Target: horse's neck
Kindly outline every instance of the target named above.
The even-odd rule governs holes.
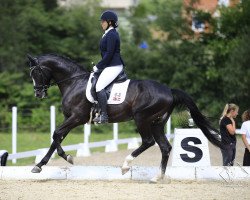
[[[58,86],[62,94],[62,95],[67,91],[71,91],[72,88],[75,87],[76,83],[79,83],[85,79],[89,76],[89,72],[86,71],[80,68],[70,69],[66,67],[62,68],[57,68],[53,70],[52,71],[52,77],[54,81]]]
[[[50,57],[45,57],[44,61],[43,59],[42,61],[46,67],[48,67],[50,70],[53,78],[55,82],[59,82],[65,79],[67,79],[71,77],[76,76],[80,74],[88,73],[86,70],[77,65],[72,62],[72,63],[59,57],[52,57],[48,56]]]
[[[56,56],[52,55],[46,55],[42,57],[40,57],[41,65],[43,65],[50,69],[51,75],[51,76],[55,84],[57,84],[62,94],[67,90],[73,87],[74,86],[76,81],[80,81],[78,80],[84,77],[81,76],[87,75],[90,73],[76,64],[66,59]]]

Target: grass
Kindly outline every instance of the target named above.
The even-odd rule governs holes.
[[[17,152],[29,151],[44,148],[48,148],[50,145],[50,133],[34,132],[30,132],[24,131],[26,132],[18,132],[17,137]],[[113,138],[112,125],[103,125],[96,127],[92,126],[91,135],[89,139],[90,142],[102,141],[109,140]],[[68,145],[76,144],[84,142],[84,135],[81,127],[75,130],[72,130],[62,143],[63,146]],[[119,124],[119,133],[118,137],[121,139],[122,138],[141,137],[135,131],[133,126],[127,125],[129,124]],[[12,134],[5,132],[0,132],[0,150],[3,149],[7,150],[10,154],[12,151]],[[34,164],[35,157],[30,157],[28,158],[18,159],[16,164],[14,164],[10,161],[7,162],[7,165],[11,166],[32,165]],[[95,148],[91,149],[91,152],[104,152],[104,146],[99,148]],[[119,149],[125,149],[127,145],[119,145]],[[72,155],[76,155],[76,150],[71,152],[66,152]]]

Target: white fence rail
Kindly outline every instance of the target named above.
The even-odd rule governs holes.
[[[111,140],[106,140],[108,141],[102,141],[89,143],[88,146],[84,143],[82,143],[71,145],[63,146],[64,151],[72,151],[77,150],[77,155],[78,156],[88,156],[91,154],[87,154],[84,152],[90,152],[89,150],[90,148],[105,147],[105,152],[111,152],[113,151],[112,148],[108,147],[115,141]],[[11,154],[9,155],[8,160],[18,159],[37,156],[36,161],[37,164],[40,160],[37,158],[41,158],[47,153],[48,149],[49,148],[42,148],[44,149],[39,149],[30,151],[22,152]],[[124,139],[120,139],[115,142],[115,144],[119,145],[120,144],[128,144],[128,149],[133,149],[130,147],[134,147],[139,146],[139,142],[141,142],[141,139],[139,138],[128,138]],[[78,152],[82,152],[80,155]],[[87,151],[86,147],[87,148],[89,149]]]
[[[89,138],[91,134],[91,125],[85,124],[84,127],[84,143],[75,144],[73,145],[63,146],[64,151],[72,151],[77,150],[76,156],[91,156],[90,148],[105,147],[105,152],[109,152],[118,151],[118,144],[128,144],[128,149],[134,149],[138,147],[140,142],[141,142],[141,138],[134,138],[118,139],[118,124],[114,122],[113,127],[113,139],[104,141],[94,142],[89,143]],[[37,163],[44,157],[48,150],[48,148],[45,148],[34,150],[23,152],[16,152],[17,146],[17,107],[13,107],[12,110],[12,152],[13,153],[9,154],[8,160],[12,160],[12,163],[16,163],[16,159],[31,157],[36,157],[35,163]],[[50,139],[51,137],[51,144],[53,140],[52,138],[56,125],[56,118],[55,107],[51,105],[50,110],[50,128],[51,132]],[[171,123],[169,118],[167,125],[167,132],[166,137],[171,138],[172,137],[171,132]]]

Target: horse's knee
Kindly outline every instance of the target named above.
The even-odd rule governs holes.
[[[143,141],[143,144],[148,147],[150,147],[154,145],[155,143],[154,139],[151,139]]]
[[[161,148],[162,156],[167,157],[169,156],[172,148],[171,144],[170,146],[165,147]]]
[[[59,140],[59,136],[55,131],[52,137],[54,141],[58,141]]]
[[[57,133],[55,131],[52,137],[53,139],[56,143],[61,143],[63,141],[64,137],[63,136],[59,137],[61,136]]]
[[[155,141],[153,140],[151,141],[150,141],[149,145],[151,146],[155,145]]]

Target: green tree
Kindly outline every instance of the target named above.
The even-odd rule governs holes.
[[[221,25],[225,31],[224,37],[224,39],[229,40],[232,46],[231,50],[228,54],[228,59],[225,63],[225,68],[223,68],[222,73],[226,75],[223,80],[225,83],[225,92],[230,100],[235,102],[240,105],[241,110],[249,109],[250,94],[249,90],[250,78],[250,61],[250,48],[249,44],[250,38],[250,1],[244,0],[237,7],[226,10],[223,10],[223,14],[221,21]],[[234,26],[227,27],[230,22]]]
[[[234,102],[245,107],[249,99],[249,82],[247,78],[249,71],[249,55],[249,41],[249,16],[250,10],[249,5],[249,1],[243,1],[236,6],[232,7],[223,7],[219,9],[220,13],[220,18],[213,18],[210,13],[199,10],[194,10],[191,5],[188,7],[183,7],[183,1],[157,0],[159,1],[141,1],[138,7],[134,9],[134,14],[136,19],[141,22],[141,27],[134,36],[138,42],[141,36],[150,29],[160,30],[166,33],[168,39],[156,40],[151,37],[147,38],[150,44],[149,51],[144,51],[131,47],[126,48],[127,54],[133,61],[129,62],[128,69],[134,77],[143,78],[152,78],[164,83],[168,84],[172,87],[180,88],[186,91],[193,97],[200,107],[210,115],[218,118],[223,107],[226,102]],[[210,25],[210,31],[201,33],[198,37],[194,35],[188,20],[191,13],[195,13],[200,20],[207,21]],[[149,22],[142,19],[152,15],[156,16],[156,20]],[[132,15],[131,23],[135,20]]]
[[[40,54],[53,53],[61,54],[70,57],[78,62],[85,64],[86,68],[90,68],[90,61],[95,60],[98,53],[98,41],[102,33],[98,22],[100,10],[98,3],[94,2],[87,3],[82,6],[67,8],[57,7],[56,1],[52,1],[40,0],[36,1],[30,0],[18,0],[8,1],[0,0],[0,22],[1,24],[0,31],[0,99],[1,116],[0,126],[4,127],[11,124],[8,115],[12,106],[17,106],[22,117],[18,120],[23,124],[32,124],[35,126],[40,123],[39,129],[41,130],[48,123],[41,120],[38,122],[39,115],[42,119],[43,114],[42,110],[48,109],[50,105],[56,105],[60,113],[60,102],[61,96],[57,88],[53,87],[49,89],[50,98],[45,101],[39,101],[34,98],[32,81],[29,76],[29,71],[26,54],[30,53],[35,56]],[[31,109],[37,109],[32,111]]]

